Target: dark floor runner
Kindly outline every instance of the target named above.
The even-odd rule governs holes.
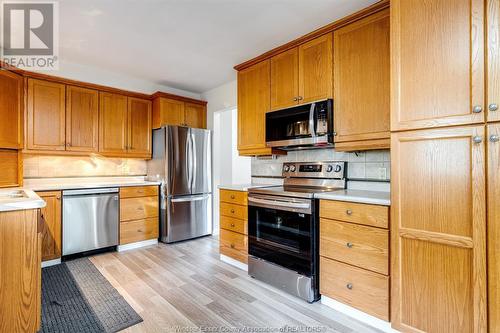
[[[141,322],[142,318],[135,312],[125,300],[100,273],[89,259],[85,258],[42,269],[42,323],[40,332],[47,333],[57,332],[86,333],[113,333]]]

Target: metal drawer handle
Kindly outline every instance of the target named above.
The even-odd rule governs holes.
[[[348,209],[347,211],[346,209],[346,214],[348,215],[352,215],[352,210]]]
[[[141,229],[136,230],[141,233],[144,231]]]
[[[144,207],[138,207],[137,210],[142,211],[144,210]]]
[[[311,204],[307,203],[287,202],[271,200],[262,199],[250,197],[248,200],[250,202],[271,205],[275,206],[291,208],[298,209],[309,209]]]
[[[346,246],[349,248],[352,248],[353,246],[353,244],[349,242],[347,244],[346,242]]]
[[[352,290],[353,288],[353,287],[352,283],[349,283],[346,285],[347,289]]]
[[[140,194],[144,193],[144,190],[138,190],[137,192]]]

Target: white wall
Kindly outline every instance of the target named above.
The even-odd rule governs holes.
[[[76,80],[101,85],[148,94],[158,91],[166,92],[174,94],[193,98],[200,99],[202,95],[162,85],[147,81],[140,78],[127,76],[120,73],[110,71],[104,68],[100,68],[64,62],[60,62],[59,71],[39,71],[41,73]]]
[[[203,93],[202,94],[202,99],[208,101],[207,110],[207,126],[209,129],[213,129],[214,120],[214,116],[215,112],[226,110],[235,109],[237,106],[237,81],[235,80]]]

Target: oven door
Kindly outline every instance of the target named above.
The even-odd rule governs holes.
[[[249,221],[248,225],[249,245],[249,254],[297,272],[306,276],[314,275],[315,241],[315,214],[314,200],[262,195],[250,195],[248,199],[249,203]]]

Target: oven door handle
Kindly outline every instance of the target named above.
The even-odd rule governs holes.
[[[316,137],[315,124],[314,113],[315,115],[315,107],[316,103],[312,103],[310,108],[309,117],[309,123],[310,133],[311,137]]]
[[[270,206],[274,206],[290,208],[295,209],[309,209],[310,207],[310,203],[300,203],[288,202],[262,199],[250,197],[248,199],[249,202],[253,202],[259,204],[265,204]]]

